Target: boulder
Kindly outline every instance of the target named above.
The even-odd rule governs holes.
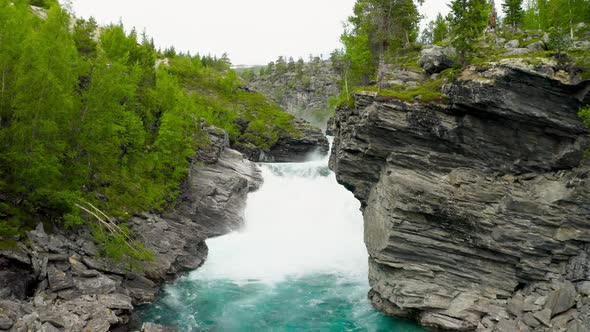
[[[507,42],[504,46],[507,49],[514,49],[519,48],[520,44],[521,43],[517,40],[515,39]]]
[[[510,51],[507,52],[502,55],[507,56],[517,56],[527,54],[532,52],[532,50],[528,48],[511,48]]]
[[[430,74],[439,73],[446,69],[451,68],[455,63],[453,59],[456,57],[456,50],[452,47],[431,46],[421,51],[419,60],[418,61],[418,65],[423,68],[426,73]]]
[[[547,301],[545,305],[545,309],[549,309],[551,312],[551,317],[553,317],[568,310],[574,306],[576,302],[576,296],[577,294],[575,286],[570,282],[566,282],[561,284],[552,292],[548,295]]]
[[[536,41],[538,42],[534,42],[528,45],[527,44],[527,49],[531,50],[532,51],[543,51],[547,49],[547,48],[544,42],[542,41]]]
[[[154,323],[148,322],[143,324],[141,332],[175,332],[178,330],[177,329],[170,327],[161,325]]]

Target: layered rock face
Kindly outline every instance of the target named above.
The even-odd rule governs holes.
[[[229,140],[225,132],[210,128],[211,149],[200,151],[193,161],[188,179],[175,209],[163,215],[144,213],[132,219],[129,223],[131,230],[138,235],[154,254],[154,260],[139,270],[132,270],[115,262],[103,260],[97,257],[97,248],[88,229],[79,229],[76,234],[63,234],[58,231],[48,235],[41,225],[35,230],[28,233],[28,245],[19,244],[20,249],[0,251],[0,281],[7,281],[11,284],[0,284],[0,331],[107,331],[127,324],[134,305],[153,301],[162,282],[173,279],[178,272],[197,268],[203,263],[207,255],[207,248],[204,241],[208,237],[223,234],[240,226],[243,221],[242,214],[248,192],[256,189],[263,182],[257,166],[243,158],[241,154],[228,148]],[[158,331],[158,326],[145,326],[146,331]],[[5,265],[11,269],[4,270]]]
[[[240,149],[249,160],[256,162],[275,162],[279,163],[292,162],[304,162],[315,155],[327,155],[329,152],[329,143],[327,139],[320,129],[311,125],[305,120],[298,119],[294,121],[296,129],[300,132],[300,135],[294,136],[288,136],[279,138],[275,144],[269,149],[258,149],[248,150],[242,147]]]
[[[335,140],[330,164],[340,182],[353,192],[362,203],[365,223],[365,239],[370,256],[369,262],[370,298],[375,307],[387,314],[415,319],[423,325],[452,330],[505,331],[589,331],[590,325],[590,167],[584,158],[584,150],[590,143],[588,132],[576,115],[580,106],[590,103],[590,82],[573,84],[565,73],[548,64],[535,67],[513,61],[466,69],[456,81],[443,87],[449,99],[448,105],[411,104],[367,93],[356,95],[356,108],[338,110],[335,123]]]

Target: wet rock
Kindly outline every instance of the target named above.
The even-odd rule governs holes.
[[[456,57],[456,50],[451,47],[432,46],[421,51],[420,57],[417,64],[421,67],[429,74],[439,73],[446,69],[451,68],[454,64],[454,60],[452,59]]]
[[[143,324],[142,328],[142,332],[175,332],[178,331],[174,328],[161,325],[149,322]]]

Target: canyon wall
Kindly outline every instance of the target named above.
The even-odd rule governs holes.
[[[590,146],[588,131],[576,114],[579,108],[590,103],[590,82],[578,82],[552,63],[529,64],[517,59],[508,59],[498,63],[469,67],[441,89],[447,97],[447,102],[411,103],[369,92],[356,94],[356,107],[338,109],[335,121],[335,140],[330,164],[340,182],[355,194],[362,203],[365,223],[365,239],[369,254],[370,299],[375,307],[390,315],[418,320],[422,325],[451,330],[506,331],[587,331],[590,325],[590,167],[583,150]]]

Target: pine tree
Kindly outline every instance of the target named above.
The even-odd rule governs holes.
[[[440,13],[437,16],[436,20],[434,21],[434,25],[432,37],[432,41],[434,44],[442,42],[442,41],[448,37],[449,33],[449,27],[447,22]]]
[[[476,39],[480,37],[485,29],[488,21],[488,5],[487,0],[453,0],[450,5],[452,17],[451,25],[453,32],[453,44],[459,52],[460,62],[465,63],[466,59],[472,51]]]
[[[506,25],[512,26],[513,30],[516,31],[518,27],[522,22],[523,17],[522,0],[505,0],[503,4],[502,3],[503,10],[505,14],[504,21]]]

